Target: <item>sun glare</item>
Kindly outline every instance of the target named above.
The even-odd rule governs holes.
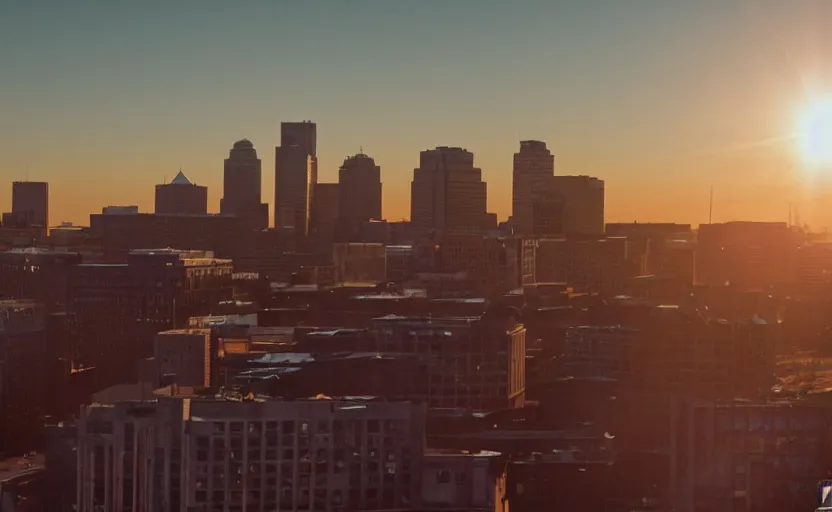
[[[799,121],[798,134],[799,150],[802,158],[812,165],[832,165],[832,98],[818,101],[811,102],[801,113]]]

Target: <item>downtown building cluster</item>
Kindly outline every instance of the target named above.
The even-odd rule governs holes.
[[[567,510],[779,511],[814,507],[816,482],[832,469],[832,407],[822,378],[831,340],[832,243],[785,223],[739,222],[701,225],[605,222],[605,183],[596,177],[561,175],[545,142],[522,140],[513,161],[512,216],[502,222],[486,209],[488,189],[471,151],[445,146],[422,151],[411,182],[411,219],[392,223],[382,216],[382,166],[363,151],[343,160],[336,183],[318,183],[317,126],[307,121],[283,124],[275,156],[274,208],[262,202],[262,165],[252,141],[235,141],[223,166],[223,190],[219,213],[208,213],[207,190],[179,172],[172,181],[156,186],[155,213],[141,213],[136,206],[109,206],[90,216],[90,226],[49,226],[47,183],[14,183],[12,208],[0,228],[0,450],[10,457],[1,492],[55,510],[134,512],[159,511]],[[45,463],[18,457],[31,451],[44,453]]]

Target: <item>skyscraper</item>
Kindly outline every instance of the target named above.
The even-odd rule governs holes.
[[[586,176],[554,176],[554,195],[563,202],[563,232],[567,234],[590,235],[601,235],[604,230],[604,218],[605,196],[604,181],[594,177]]]
[[[313,198],[314,186],[317,182],[316,125],[310,121],[281,123],[281,145],[276,148],[275,165],[275,228],[294,232],[299,239],[305,238],[309,229],[310,208]]]
[[[339,231],[348,238],[344,241],[351,241],[360,229],[362,223],[374,219],[381,219],[382,197],[381,171],[372,158],[366,154],[360,153],[345,159],[339,170]]]
[[[155,191],[155,213],[170,215],[207,215],[207,187],[194,184],[180,171],[170,183],[157,185]]]
[[[432,232],[481,232],[486,228],[488,221],[486,206],[487,184],[481,180],[481,169],[474,167],[474,155],[466,150],[458,147],[437,147],[437,149],[422,151],[420,155],[420,167],[415,169],[411,189],[411,220],[413,229],[417,236],[424,237]]]
[[[223,188],[223,197],[220,203],[220,212],[247,218],[250,222],[252,228],[260,230],[268,228],[268,204],[262,203],[261,190],[261,162],[252,143],[246,139],[235,142],[229,154],[229,158],[224,161]]]
[[[12,213],[19,218],[22,217],[26,219],[29,225],[41,227],[47,230],[49,221],[48,210],[48,183],[44,182],[26,182],[13,182],[12,189]]]
[[[554,194],[554,157],[548,149],[545,142],[529,140],[520,142],[520,151],[514,154],[512,202],[512,223],[515,233],[523,235],[546,235],[559,234],[562,227],[560,220],[563,207],[562,202]]]

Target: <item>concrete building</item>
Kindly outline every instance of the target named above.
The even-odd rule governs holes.
[[[214,395],[191,389],[171,388],[157,394],[153,402],[94,403],[82,409],[78,425],[78,510],[84,512],[104,509],[114,512],[163,512],[185,510],[356,510],[403,509],[420,505],[425,441],[425,406],[405,402],[393,403],[370,400],[324,398],[292,401],[271,400],[230,394]]]
[[[554,183],[554,157],[548,149],[545,142],[529,140],[520,142],[520,151],[514,154],[512,193],[512,221],[515,235],[548,235],[561,234],[562,202],[555,196]]]
[[[211,314],[218,306],[219,302],[232,300],[233,286],[231,261],[214,258],[212,254],[204,251],[186,251],[160,249],[131,251],[125,264],[83,264],[72,267],[68,284],[69,308],[76,316],[76,327],[81,340],[79,362],[86,366],[95,366],[102,386],[135,381],[137,361],[153,356],[153,341],[158,332],[186,327],[189,317]]]
[[[386,277],[386,249],[383,244],[345,243],[334,244],[333,263],[335,270],[335,283],[354,282],[377,282],[384,281]]]
[[[197,185],[191,182],[181,170],[169,184],[156,185],[155,194],[155,213],[166,215],[207,215],[207,187]]]
[[[38,227],[44,230],[48,229],[49,225],[49,190],[48,183],[44,182],[34,182],[25,181],[21,182],[13,182],[12,187],[12,213],[23,216],[27,220],[30,227]]]
[[[475,452],[452,450],[428,449],[423,463],[422,484],[422,498],[425,508],[436,509],[450,508],[468,510],[496,511],[500,505],[500,480],[504,479],[502,458],[500,452],[484,451]]]
[[[339,170],[339,240],[348,242],[353,241],[365,241],[357,238],[362,223],[372,220],[378,220],[382,218],[382,195],[381,168],[375,164],[373,158],[363,153],[359,153],[345,159]]]
[[[554,196],[563,202],[563,211],[562,232],[568,235],[601,235],[604,231],[605,189],[604,181],[594,177],[584,176],[555,176],[553,183]]]
[[[461,408],[484,411],[524,406],[526,328],[517,322],[511,312],[496,307],[479,317],[439,318],[422,318],[391,315],[375,319],[371,327],[378,338],[379,350],[385,352],[421,354],[428,362],[428,404],[434,408]]]
[[[282,231],[290,231],[299,239],[305,239],[309,229],[310,211],[313,201],[314,188],[317,181],[316,124],[310,121],[281,123],[281,145],[276,148],[275,165],[275,228]]]
[[[483,233],[488,222],[486,206],[487,186],[482,180],[481,169],[474,167],[474,155],[459,147],[442,147],[420,153],[420,167],[414,169],[413,180],[411,184],[411,226],[420,238],[429,238],[432,234],[450,232]]]
[[[249,140],[243,139],[234,143],[228,158],[224,160],[223,183],[223,196],[220,202],[220,213],[242,217],[247,220],[246,225],[258,230],[267,229],[269,222],[269,209],[268,204],[262,202],[262,185],[261,162],[253,145]]]

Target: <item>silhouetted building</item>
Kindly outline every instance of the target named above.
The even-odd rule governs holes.
[[[244,219],[228,215],[163,215],[141,213],[137,214],[90,214],[90,235],[100,241],[105,258],[111,261],[122,261],[131,250],[153,247],[168,247],[186,250],[206,250],[211,251],[222,257],[235,257],[248,251],[245,243],[247,239],[243,225]]]
[[[235,142],[229,153],[229,157],[224,162],[223,185],[223,197],[220,203],[220,213],[237,216],[246,219],[246,225],[254,229],[260,230],[268,228],[269,220],[268,204],[261,202],[262,187],[261,162],[252,143],[246,139]]]
[[[166,215],[207,215],[207,187],[194,184],[180,171],[169,184],[156,185],[155,196],[155,213]]]
[[[275,167],[275,229],[292,232],[299,240],[305,239],[309,229],[310,208],[313,201],[314,187],[317,182],[316,125],[310,121],[281,123],[281,145],[276,148]]]
[[[534,282],[534,242],[516,237],[495,237],[473,234],[447,234],[442,236],[439,245],[442,270],[448,273],[465,272],[473,292],[480,296],[491,297],[497,296],[519,288],[524,284]]]
[[[102,208],[102,214],[107,215],[130,215],[139,213],[139,207],[136,205],[126,205],[124,206],[107,206]]]
[[[639,274],[638,261],[633,260],[627,239],[610,237],[605,239],[541,239],[536,242],[536,254],[534,260],[535,282],[565,283],[580,292],[596,292],[614,296],[626,289],[629,279]]]
[[[832,291],[832,243],[826,242],[805,244],[797,249],[797,281],[802,292],[809,295],[825,295]]]
[[[201,387],[210,385],[211,371],[211,335],[209,329],[181,329],[159,332],[154,339],[153,357],[143,360],[139,362],[139,382],[150,383],[155,387],[161,387],[165,384],[175,384],[179,386],[192,386]]]
[[[31,299],[45,306],[49,310],[61,310],[67,303],[67,277],[71,266],[81,263],[82,258],[79,253],[30,247],[15,249],[0,253],[0,299],[23,298]]]
[[[797,235],[783,222],[730,222],[717,224],[701,224],[697,236],[696,263],[696,283],[723,286],[728,283],[748,288],[757,288],[794,282],[794,265],[799,243]]]
[[[486,207],[487,185],[481,178],[481,169],[474,167],[474,154],[457,147],[436,147],[438,148],[420,152],[420,167],[415,169],[411,186],[411,222],[415,233],[421,238],[429,237],[433,233],[456,232],[482,233],[487,223],[487,212]]]
[[[359,243],[339,243],[334,245],[333,260],[333,265],[335,269],[335,283],[354,282],[380,282],[386,279],[386,249],[383,244]]]
[[[125,264],[84,264],[73,267],[69,283],[70,309],[75,313],[79,340],[79,363],[97,367],[100,387],[135,380],[137,361],[153,356],[153,340],[158,332],[186,327],[190,317],[211,314],[220,302],[231,300],[233,290],[231,261],[213,258],[211,254],[200,251],[181,251],[168,249],[131,251]]]
[[[108,496],[121,496],[119,503],[135,504],[133,510],[171,511],[224,508],[247,510],[389,510],[410,509],[421,504],[422,468],[425,446],[425,406],[406,402],[384,402],[370,397],[345,399],[322,397],[294,401],[246,397],[230,391],[220,396],[202,389],[171,387],[156,392],[156,401],[142,403],[124,400],[97,401],[82,409],[78,423],[78,510],[82,512],[104,509],[117,511],[126,509],[106,506]],[[110,464],[111,460],[134,460],[136,464]],[[95,471],[101,467],[113,467],[111,471]],[[213,468],[203,475],[203,467]]]
[[[576,234],[593,235],[600,235],[604,230],[605,191],[604,186],[604,181],[594,177],[584,176],[554,176],[554,197],[561,200],[563,205],[563,212],[562,231],[568,235]]]
[[[23,215],[27,220],[30,227],[38,227],[47,230],[49,226],[49,198],[48,183],[44,182],[33,182],[26,181],[22,182],[13,182],[12,187],[12,213]]]
[[[24,452],[35,448],[43,417],[46,412],[46,376],[45,372],[46,336],[46,320],[44,306],[28,300],[0,300],[0,384],[0,417],[4,418],[0,423],[0,452]]]
[[[338,183],[317,183],[315,187],[314,198],[312,205],[310,236],[312,250],[326,261],[331,261],[332,248],[336,235],[336,228],[339,212],[340,187]]]
[[[606,223],[605,233],[606,237],[627,237],[634,255],[641,255],[642,260],[638,273],[645,275],[651,275],[669,278],[675,278],[688,285],[693,284],[695,242],[693,233],[689,224],[664,223]]]
[[[526,329],[508,311],[498,312],[494,309],[479,317],[439,318],[420,318],[391,315],[375,319],[372,326],[382,352],[422,354],[428,363],[428,404],[435,408],[461,408],[486,411],[523,406],[525,398]]]
[[[547,235],[560,234],[562,209],[561,201],[555,196],[554,185],[554,157],[547,148],[544,141],[520,141],[520,151],[514,154],[512,199],[512,222],[515,234],[524,235]]]
[[[339,170],[339,227],[338,232],[340,241],[365,241],[356,239],[362,223],[374,219],[381,219],[382,194],[381,171],[371,156],[360,153],[345,159]]]

